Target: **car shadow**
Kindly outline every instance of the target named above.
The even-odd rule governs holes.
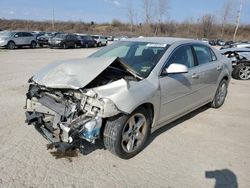
[[[193,111],[194,112],[191,112],[184,116],[168,124],[167,124],[153,132],[149,137],[148,141],[146,143],[145,147],[146,147],[151,144],[154,140],[156,138],[163,133],[180,124],[183,122],[188,120],[205,111],[209,109],[211,107],[209,107],[205,105],[205,106],[202,107]]]
[[[105,147],[102,139],[97,139],[94,145],[88,142],[89,141],[82,140],[80,149],[74,149],[67,151],[64,152],[57,149],[53,149],[49,143],[47,146],[48,151],[49,150],[52,149],[54,150],[49,153],[56,159],[60,159],[64,158],[71,162],[73,157],[77,157],[80,155],[78,154],[87,155],[99,149],[99,150],[103,150],[107,149]],[[204,106],[186,115],[171,123],[167,124],[164,126],[160,128],[151,134],[145,146],[146,147],[152,143],[156,137],[157,137],[161,134],[174,127],[187,120],[192,118],[198,114],[203,112],[210,108],[208,106]]]
[[[238,188],[237,175],[236,177],[235,173],[228,169],[221,169],[223,170],[206,171],[205,173],[205,177],[211,179],[215,179],[215,184],[214,188]]]

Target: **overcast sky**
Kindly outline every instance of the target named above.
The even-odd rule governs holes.
[[[111,22],[114,18],[126,22],[127,22],[126,9],[129,0],[0,0],[0,18],[15,19],[45,20],[51,20],[54,6],[54,14],[56,20],[70,21],[81,21],[88,22],[92,21],[99,22]],[[170,7],[168,17],[166,15],[165,19],[171,19],[180,22],[191,18],[195,21],[205,14],[210,13],[216,15],[218,20],[225,0],[170,0],[169,7]],[[245,1],[242,12],[241,23],[250,24],[250,0],[243,0]],[[133,6],[136,11],[137,22],[143,22],[142,9],[142,0],[133,0]],[[239,8],[239,0],[234,0],[235,13]]]

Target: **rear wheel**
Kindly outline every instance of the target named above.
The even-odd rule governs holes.
[[[250,79],[250,63],[241,63],[237,65],[234,69],[232,75],[233,78],[240,80],[246,80]]]
[[[34,49],[35,47],[36,49],[37,43],[34,41],[32,41],[30,45],[30,48]]]
[[[15,49],[15,43],[12,41],[10,41],[9,43],[8,41],[7,48],[12,50]]]
[[[77,48],[77,44],[75,42],[74,44],[74,48]]]
[[[214,108],[218,108],[222,106],[224,103],[225,99],[227,95],[227,92],[228,84],[227,80],[223,79],[220,83],[218,87],[214,98],[211,104],[209,105]]]
[[[101,47],[102,45],[101,41],[100,43],[99,41],[98,46]]]
[[[85,48],[88,48],[89,47],[87,43],[85,44]]]
[[[150,131],[150,120],[148,112],[144,108],[140,107],[131,114],[129,115],[120,115],[112,118],[107,121],[104,131],[104,144],[107,149],[114,154],[124,159],[128,159],[134,156],[140,152],[143,148],[149,135]]]

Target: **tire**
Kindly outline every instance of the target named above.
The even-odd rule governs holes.
[[[140,107],[129,115],[122,114],[114,117],[107,120],[106,125],[104,129],[104,139],[103,137],[105,147],[112,153],[124,159],[128,159],[133,157],[139,153],[143,149],[150,132],[150,119],[149,114],[144,108]]]
[[[97,43],[96,44],[95,42],[94,47],[97,47]]]
[[[220,83],[216,91],[216,93],[213,100],[210,104],[211,107],[214,108],[220,108],[224,103],[225,99],[227,95],[227,92],[228,84],[227,80],[223,79]]]
[[[88,48],[89,47],[87,43],[85,44],[85,48]]]
[[[9,43],[8,41],[7,48],[11,50],[15,49],[16,46],[14,42],[12,41],[10,41]]]
[[[37,43],[34,41],[32,41],[30,45],[30,48],[34,49],[35,47],[36,49]]]
[[[75,42],[74,44],[74,48],[76,49],[77,48],[77,44]]]
[[[240,80],[249,80],[250,78],[250,63],[241,63],[237,65],[234,69],[232,73],[232,77],[235,79]]]
[[[63,43],[62,47],[64,48],[62,49],[67,49],[67,47],[66,43]]]
[[[100,48],[102,46],[101,42],[99,42],[98,45]]]

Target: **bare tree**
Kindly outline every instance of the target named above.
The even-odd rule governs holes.
[[[163,17],[167,15],[168,14],[169,4],[169,0],[157,0],[156,8],[155,12],[156,11],[158,22],[157,23],[155,31],[155,35],[157,35],[158,29],[160,25],[162,22]]]
[[[146,25],[147,23],[147,25],[151,23],[152,23],[153,19],[153,1],[151,0],[142,0],[143,5],[144,19]]]
[[[234,10],[233,1],[235,0],[226,0],[223,6],[222,11],[222,21],[221,34],[221,38],[223,38],[224,37],[225,29],[229,21],[232,17],[233,13],[234,15]]]
[[[206,38],[211,37],[211,36],[213,32],[213,28],[215,24],[215,19],[214,15],[210,14],[208,14],[204,15],[201,19],[201,25],[202,37]]]
[[[135,14],[134,5],[133,7],[133,2],[132,0],[128,0],[127,9],[127,14],[130,25],[130,29],[132,33],[133,32],[133,28],[135,20],[136,15]]]

